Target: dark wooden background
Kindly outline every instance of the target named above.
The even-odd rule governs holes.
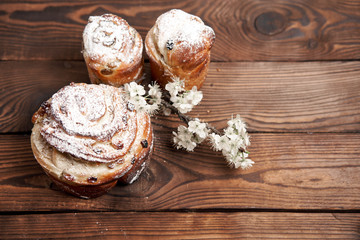
[[[257,239],[360,239],[360,1],[292,0],[275,1],[203,0],[172,1],[158,0],[140,1],[58,1],[48,0],[0,1],[0,239],[78,238],[95,239],[232,239],[248,238]],[[85,65],[81,53],[81,34],[89,16],[111,12],[124,18],[144,37],[159,15],[172,8],[178,8],[199,16],[216,31],[216,38],[208,77],[203,87],[204,100],[191,114],[209,122],[221,129],[232,114],[240,114],[248,124],[251,137],[250,157],[257,163],[247,171],[229,169],[220,154],[211,151],[208,144],[203,144],[192,153],[176,150],[171,145],[171,132],[181,123],[174,117],[154,117],[156,151],[149,167],[136,183],[128,186],[117,186],[105,196],[91,200],[79,199],[65,194],[54,187],[34,159],[30,146],[31,116],[41,104],[60,88],[72,82],[89,82]],[[147,74],[150,66],[146,62]]]

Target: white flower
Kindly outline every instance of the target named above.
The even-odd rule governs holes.
[[[250,159],[248,159],[248,153],[245,148],[250,145],[249,136],[246,131],[246,125],[241,119],[239,115],[235,117],[228,121],[228,127],[224,131],[224,135],[221,136],[217,134],[213,133],[209,134],[209,137],[212,144],[214,150],[221,151],[229,165],[235,168],[239,168],[246,169],[251,167],[255,163]]]
[[[236,118],[232,118],[232,119],[228,121],[228,126],[224,131],[225,135],[229,137],[232,141],[237,141],[239,146],[237,147],[246,149],[245,148],[250,145],[250,140],[246,130],[246,125],[242,120],[238,114]]]
[[[134,97],[138,95],[138,96],[142,96],[146,93],[144,87],[142,85],[138,85],[138,84],[134,82],[131,82],[124,85],[125,89],[125,90],[130,96],[130,98]]]
[[[181,113],[186,113],[192,110],[192,105],[187,103],[180,103],[182,104],[178,105],[178,107],[177,107]]]
[[[229,154],[225,156],[228,163],[231,167],[238,168],[240,167],[245,170],[246,169],[251,168],[254,163],[252,160],[247,158],[248,156],[248,154],[244,152],[239,152],[235,155],[233,155]]]
[[[227,122],[229,130],[235,132],[237,134],[244,135],[246,132],[246,125],[242,120],[240,117],[240,115],[236,115],[236,118],[233,118]]]
[[[196,144],[193,139],[193,133],[190,132],[185,126],[181,125],[178,128],[178,132],[173,132],[174,137],[173,140],[175,144],[176,144],[178,149],[181,148],[183,148],[187,150],[188,151],[193,151],[193,150],[196,146]]]
[[[147,104],[145,108],[144,108],[147,113],[151,115],[155,113],[157,113],[155,112],[159,109],[159,105],[155,103],[151,104]]]
[[[250,144],[250,137],[246,131],[242,136],[244,141],[244,145],[247,146],[251,145]]]
[[[129,99],[129,102],[133,104],[135,108],[136,111],[141,112],[146,111],[148,105],[144,97],[136,95],[136,96],[133,97]]]
[[[206,124],[199,121],[199,119],[196,119],[192,121],[189,121],[188,126],[189,124],[188,130],[193,133],[195,134],[202,140],[206,138],[208,134],[209,130],[207,128]]]
[[[185,91],[184,85],[184,81],[178,79],[174,79],[174,81],[166,84],[165,89],[169,92],[170,96],[170,100],[173,104],[174,107],[178,109],[180,113],[186,113],[190,111],[191,111],[194,106],[199,104],[202,99],[203,96],[201,91],[197,91],[197,87],[194,87],[190,90]]]
[[[184,81],[182,81],[178,79],[174,79],[174,81],[166,84],[165,89],[169,92],[171,96],[175,96],[178,95],[179,92],[185,91],[184,86]]]
[[[220,137],[219,146],[222,149],[223,153],[226,153],[230,151],[231,149],[230,139],[225,135],[224,135]]]
[[[149,97],[150,95],[152,99],[160,100],[161,102],[162,93],[160,88],[158,84],[154,83],[154,85],[149,84],[148,87],[149,85],[149,93],[148,91]]]
[[[210,135],[209,133],[209,138],[213,148],[214,148],[214,150],[219,151],[223,150],[222,149],[221,145],[220,147],[220,142],[221,136],[217,134],[213,133],[211,133]]]
[[[201,91],[197,91],[197,87],[195,85],[192,89],[192,90],[189,91],[187,95],[187,99],[191,100],[191,102],[194,106],[199,104],[201,101],[203,97],[203,95]]]
[[[189,103],[188,99],[187,99],[182,96],[180,97],[171,97],[171,99],[169,100],[173,101],[173,106],[178,109],[180,113],[186,113],[192,110],[193,106],[191,103],[191,100]]]
[[[170,101],[174,104],[172,105],[176,104],[180,104],[181,100],[181,98],[176,95],[175,96],[171,96],[170,99]]]
[[[146,112],[150,114],[150,115],[154,113],[159,109],[159,105],[161,104],[161,100],[162,94],[160,89],[158,85],[157,84],[151,85],[149,85],[149,95],[147,96],[143,96],[147,93],[146,92],[143,86],[133,82],[124,85],[124,89],[128,95],[128,101],[133,104],[136,111],[141,112],[145,111]]]
[[[247,169],[251,167],[252,167],[252,166],[254,163],[255,162],[250,159],[245,159],[241,164],[241,168],[243,169]]]
[[[242,160],[241,156],[237,153],[236,155],[233,155],[229,153],[224,154],[223,152],[223,154],[225,157],[228,164],[232,167],[236,168],[240,167],[240,164]]]
[[[202,100],[195,93],[195,95],[188,92],[185,92],[185,93],[178,96],[173,96],[169,99],[173,102],[173,106],[178,109],[181,113],[186,113],[192,110],[195,105],[199,103],[199,99]],[[196,101],[194,101],[193,97],[197,97]]]

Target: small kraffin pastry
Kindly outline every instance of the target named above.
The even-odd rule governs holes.
[[[83,32],[83,54],[87,67],[90,79],[93,84],[102,83],[115,86],[119,86],[132,81],[141,81],[143,74],[143,67],[144,63],[143,56],[143,42],[140,34],[123,19],[121,17],[111,14],[105,14],[101,16],[90,16],[87,24]]]
[[[68,85],[61,89],[42,105],[32,118],[34,125],[31,136],[31,145],[35,158],[55,184],[68,193],[84,198],[90,198],[99,196],[105,193],[119,181],[129,184],[136,180],[147,164],[153,150],[153,134],[149,115],[145,113],[139,113],[133,110],[133,105],[127,102],[123,89],[101,84],[102,85],[79,83]]]
[[[150,61],[152,77],[157,82],[164,88],[167,83],[173,78],[179,78],[185,81],[185,89],[190,90],[194,85],[199,89],[202,85],[206,77],[208,68],[210,61],[210,52],[215,40],[215,34],[211,27],[206,26],[200,18],[177,9],[173,9],[159,16],[155,24],[148,33],[145,40],[145,48]]]

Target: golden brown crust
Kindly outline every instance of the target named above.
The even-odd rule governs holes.
[[[131,64],[125,65],[121,68],[116,68],[110,69],[105,65],[101,65],[101,60],[97,59],[92,59],[88,56],[84,56],[89,76],[91,83],[98,84],[102,83],[118,87],[123,85],[132,81],[137,81],[135,82],[141,83],[144,70],[144,58],[142,58],[138,61]]]
[[[147,35],[145,42],[147,52],[149,59],[151,70],[151,75],[153,80],[157,82],[165,90],[165,85],[169,82],[171,82],[173,77],[177,77],[185,81],[185,90],[191,90],[195,85],[199,89],[201,88],[206,78],[208,70],[210,59],[210,50],[205,58],[200,58],[204,61],[194,61],[187,64],[182,64],[178,66],[169,66],[159,59],[158,59],[154,53],[154,48],[152,48],[149,42],[150,37],[151,36]]]
[[[193,15],[185,14],[179,10],[172,10],[159,17],[156,24],[148,33],[145,40],[145,48],[150,61],[152,78],[159,83],[162,88],[173,78],[179,78],[185,81],[185,89],[190,90],[195,86],[200,89],[206,77],[210,61],[210,52],[215,40],[214,32],[208,27],[203,25],[201,20]],[[178,40],[176,36],[166,36],[167,33],[165,29],[158,29],[162,27],[172,27],[167,23],[162,25],[161,21],[168,20],[169,16],[164,20],[164,15],[170,15],[170,19],[175,17],[177,22],[183,18],[191,18],[184,20],[196,23],[201,23],[199,37],[196,41],[190,37],[188,40],[184,40],[180,37]],[[174,38],[167,41],[166,45],[170,44],[166,49],[164,45],[164,41],[161,42],[161,38],[165,38],[168,37]],[[196,35],[197,33],[189,33],[175,32],[176,34],[181,35],[191,34]],[[171,15],[180,15],[174,17]],[[180,26],[179,31],[182,31]]]
[[[53,182],[63,191],[71,194],[78,197],[86,199],[94,198],[99,197],[105,194],[106,193],[117,184],[117,180],[113,181],[103,184],[95,185],[86,185],[70,184],[66,182],[60,180],[49,174],[48,175]]]
[[[54,121],[60,121],[64,124],[61,129],[54,128],[50,133],[56,135],[58,131],[63,131],[67,129],[66,124],[66,120],[58,116],[52,115],[52,111],[58,109],[56,102],[60,96],[67,101],[60,107],[60,111],[64,111],[65,116],[74,116],[77,109],[68,109],[68,107],[81,109],[86,118],[94,119],[97,114],[101,113],[100,109],[88,112],[83,110],[92,105],[88,105],[83,101],[88,101],[84,95],[79,94],[73,99],[80,99],[79,102],[74,103],[70,101],[67,93],[71,90],[76,93],[89,89],[90,86],[96,89],[107,90],[112,89],[116,92],[121,91],[120,89],[102,85],[73,84],[62,89],[44,104],[39,109],[33,116],[34,125],[31,137],[31,145],[35,158],[45,171],[62,190],[74,195],[85,198],[90,198],[99,196],[110,190],[116,183],[119,179],[122,183],[131,184],[139,175],[144,169],[150,159],[153,148],[153,134],[149,115],[144,113],[139,114],[132,110],[128,110],[136,114],[136,134],[134,139],[129,139],[129,134],[120,134],[128,129],[119,129],[119,135],[112,133],[112,139],[107,137],[100,136],[90,136],[92,143],[96,145],[110,142],[118,136],[127,138],[122,140],[125,146],[127,140],[131,144],[126,153],[111,161],[94,161],[90,159],[76,157],[72,154],[78,154],[70,151],[79,148],[62,148],[62,143],[49,141],[43,131],[49,128],[48,125],[53,127],[57,125]],[[82,139],[89,138],[84,135],[84,133],[68,133],[69,137],[61,138],[63,142],[78,137]],[[130,117],[135,118],[133,114],[127,114],[126,120],[129,126]],[[121,108],[121,104],[114,104],[115,108]],[[97,121],[102,122],[106,116],[101,116],[103,117]],[[108,112],[113,106],[107,106]],[[112,92],[108,95],[115,96]],[[88,97],[94,99],[93,95]],[[80,123],[82,119],[77,118]],[[94,126],[89,127],[89,129],[94,128]],[[80,130],[78,126],[76,130]]]
[[[144,63],[143,52],[143,43],[140,34],[123,19],[121,17],[111,14],[105,14],[101,16],[94,16],[89,18],[89,22],[84,30],[83,37],[83,54],[87,67],[91,82],[96,84],[103,83],[115,86],[119,86],[132,81],[136,81],[138,82],[142,80]]]

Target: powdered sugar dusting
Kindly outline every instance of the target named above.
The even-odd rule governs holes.
[[[119,88],[103,85],[77,84],[73,84],[63,88],[53,95],[49,102],[50,106],[48,110],[41,129],[41,134],[47,142],[61,152],[70,154],[78,158],[90,161],[105,162],[115,161],[125,155],[131,147],[136,136],[137,126],[137,116],[136,112],[128,111],[126,106],[127,102],[123,97],[123,90]]]
[[[206,26],[200,18],[196,16],[187,13],[181,10],[173,9],[161,15],[157,20],[153,29],[154,33],[155,40],[162,55],[166,58],[167,54],[166,52],[172,49],[172,45],[178,43],[186,46],[190,48],[195,50],[199,48],[203,47],[203,42],[204,38],[209,34],[214,35],[214,31],[210,27]]]
[[[53,95],[50,110],[53,117],[64,130],[70,134],[78,134],[83,136],[94,137],[101,139],[105,139],[114,135],[119,129],[123,129],[125,125],[121,118],[126,114],[125,102],[122,99],[119,91],[114,91],[114,89],[105,85],[99,87],[95,85],[71,85],[65,87],[55,94]],[[114,105],[119,105],[115,110]]]
[[[88,55],[92,60],[102,61],[101,64],[111,68],[119,67],[123,63],[127,64],[133,62],[136,54],[139,52],[139,48],[142,48],[142,42],[141,38],[137,37],[137,33],[135,29],[130,26],[125,20],[117,16],[110,14],[105,14],[101,16],[93,16],[89,17],[88,23],[85,28],[83,33],[84,55]]]

